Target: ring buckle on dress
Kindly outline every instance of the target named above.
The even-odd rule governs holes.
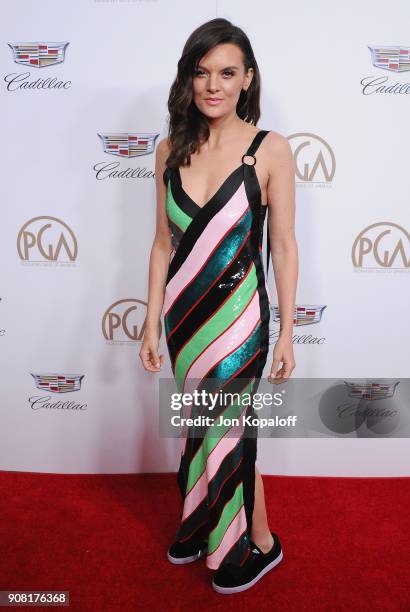
[[[242,163],[245,163],[245,165],[252,166],[254,166],[256,163],[256,157],[252,154],[247,154],[245,153],[242,157]],[[245,157],[252,157],[254,159],[254,163],[253,164],[249,164],[243,161]]]

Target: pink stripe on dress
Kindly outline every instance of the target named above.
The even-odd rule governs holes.
[[[217,247],[227,232],[236,224],[249,205],[243,181],[239,188],[231,198],[213,218],[212,218],[203,231],[186,259],[177,272],[166,286],[164,298],[163,312],[165,316],[175,300],[185,288],[187,284],[191,282],[212,255],[213,250]]]
[[[206,561],[206,565],[208,568],[216,570],[235,543],[236,543],[247,528],[247,523],[245,509],[243,504],[240,509],[227,529],[219,546],[215,551],[207,556]]]

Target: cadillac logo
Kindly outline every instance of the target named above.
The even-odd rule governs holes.
[[[390,46],[376,46],[374,47],[368,46],[371,52],[372,59],[372,63],[375,67],[396,72],[410,71],[410,47]]]
[[[53,374],[32,374],[37,388],[55,393],[63,393],[77,391],[81,389],[81,382],[85,375]]]
[[[16,63],[39,68],[53,65],[64,62],[65,56],[65,50],[69,42],[43,42],[39,43],[27,42],[25,43],[7,43],[12,50],[14,59]]]
[[[360,399],[370,401],[378,399],[385,399],[394,395],[395,389],[399,382],[388,382],[384,383],[376,382],[363,382],[361,383],[348,381],[344,380],[345,384],[347,387],[349,396]]]
[[[150,154],[154,151],[154,143],[159,134],[157,133],[103,133],[98,135],[102,142],[104,152],[110,154],[122,157],[130,158]]]
[[[295,305],[293,325],[297,326],[302,325],[307,325],[320,322],[321,320],[323,310],[326,308],[326,305]],[[279,308],[276,304],[273,309],[273,320],[276,322],[280,322],[280,315]]]

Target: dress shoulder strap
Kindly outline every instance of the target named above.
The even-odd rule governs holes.
[[[269,130],[259,130],[255,136],[252,142],[247,151],[242,158],[242,162],[244,162],[244,157],[250,156],[254,158],[254,164],[245,164],[247,165],[254,166],[256,163],[256,158],[254,155],[257,150],[263,139],[269,132]],[[270,242],[269,223],[267,223],[267,248],[266,271],[266,275],[267,277],[269,272],[270,250]]]
[[[269,132],[268,130],[260,130],[255,136],[250,146],[245,154],[245,156],[254,156],[254,155],[263,139]]]

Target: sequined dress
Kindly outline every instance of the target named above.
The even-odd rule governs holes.
[[[228,176],[218,190],[204,206],[197,205],[184,190],[179,169],[166,168],[163,176],[166,187],[166,210],[173,248],[167,277],[163,311],[166,340],[174,376],[180,390],[192,392],[193,388],[214,392],[222,387],[227,392],[255,392],[266,362],[269,346],[270,299],[262,259],[263,230],[267,207],[261,203],[261,192],[255,169],[256,159],[254,155],[267,131],[259,130],[242,159],[242,164]],[[177,541],[208,539],[207,566],[216,570],[224,563],[243,564],[250,551],[250,533],[254,501],[256,446],[257,438],[241,418],[238,425],[213,431],[205,429],[200,437],[188,428],[182,442],[180,464],[177,478],[182,500],[180,521],[176,536]],[[233,402],[229,407],[221,407],[213,415],[242,416],[254,414],[252,407]],[[191,417],[201,413],[201,408],[194,408]]]

